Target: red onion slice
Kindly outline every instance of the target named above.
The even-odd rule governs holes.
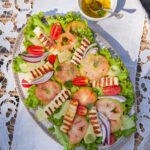
[[[52,71],[50,72],[49,72],[42,77],[36,80],[29,83],[22,83],[28,85],[40,84],[46,82],[52,77],[53,73],[53,71]]]
[[[101,123],[102,135],[103,135],[102,140],[102,144],[104,144],[107,136],[106,128],[103,123],[102,125]]]
[[[90,44],[86,49],[86,51],[87,51],[93,47],[97,46],[97,43],[92,43],[94,44]]]
[[[110,125],[109,121],[105,115],[104,115],[100,112],[98,112],[99,117],[102,122],[103,126],[104,125],[106,129],[106,134],[107,136],[106,135],[107,139],[107,143],[110,144]]]
[[[91,48],[88,52],[89,53],[96,54],[98,50],[98,48],[96,46],[95,48]]]
[[[22,59],[25,60],[27,62],[32,63],[36,63],[41,61],[39,60],[34,60],[36,59],[32,60],[34,59],[30,60],[25,58]]]
[[[105,125],[103,123],[101,118],[100,117],[99,115],[99,122],[102,132],[102,144],[104,145],[106,140],[107,134]]]
[[[116,100],[120,102],[125,102],[126,100],[126,98],[122,96],[101,96],[99,97],[98,98],[98,99],[105,98],[112,99]]]
[[[20,54],[20,55],[25,57],[34,58],[40,57],[44,54],[40,55],[28,54]]]
[[[28,62],[34,63],[39,62],[42,60],[45,60],[49,54],[49,52],[44,53],[42,56],[40,56],[36,57],[32,55],[23,55],[22,59]]]
[[[95,47],[96,45],[97,47],[97,43],[92,43],[94,44],[89,45],[86,49],[84,53],[84,56],[82,57],[86,57],[85,56],[90,49]]]

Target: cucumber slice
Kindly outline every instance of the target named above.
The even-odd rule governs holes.
[[[88,127],[88,128],[84,137],[84,142],[87,144],[93,143],[96,139],[96,136],[94,132],[93,127],[90,123]]]
[[[45,62],[43,61],[35,63],[28,63],[30,62],[24,63],[19,65],[20,68],[23,73],[26,73],[30,71],[43,65],[44,65]]]
[[[67,111],[69,107],[69,100],[67,100],[62,106],[61,110],[57,113],[54,114],[54,118],[59,119],[66,114]]]
[[[114,75],[118,75],[120,72],[120,70],[118,66],[114,65],[113,66],[112,64],[111,69],[114,74]]]
[[[34,45],[43,46],[43,44],[39,41],[37,37],[35,37],[27,39],[32,42]]]
[[[58,59],[59,58],[57,58],[54,63],[54,70],[57,70],[60,65],[60,63]]]
[[[72,53],[68,50],[66,50],[58,54],[58,58],[60,63],[62,63],[71,59],[72,55]]]
[[[44,109],[43,109],[39,107],[36,111],[35,115],[36,117],[39,121],[47,120],[47,116],[44,112]]]
[[[124,130],[129,129],[135,126],[135,123],[129,116],[125,115],[123,116],[122,117],[122,125],[121,130]]]

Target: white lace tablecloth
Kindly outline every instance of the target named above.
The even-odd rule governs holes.
[[[78,11],[77,1],[65,0],[34,0],[33,5],[31,0],[1,0],[0,3],[0,150],[9,150],[7,149],[16,150],[59,150],[63,149],[62,147],[47,136],[34,121],[26,110],[25,107],[20,100],[16,91],[11,71],[11,54],[13,45],[18,33],[22,27],[26,23],[27,17],[29,17],[31,13],[36,13],[40,11],[50,11],[51,14],[60,13],[65,13],[69,11]],[[127,144],[122,147],[121,150],[131,150],[135,149],[146,150],[150,149],[150,101],[150,91],[148,90],[150,85],[150,47],[149,38],[150,40],[148,22],[145,22],[146,14],[139,1],[140,0],[118,0],[117,10],[124,14],[124,16],[120,21],[114,17],[109,18],[105,20],[97,22],[89,22],[91,28],[96,32],[103,36],[113,47],[118,53],[129,70],[132,81],[136,91],[137,111],[137,133],[131,137]]]

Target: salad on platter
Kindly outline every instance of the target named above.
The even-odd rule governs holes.
[[[18,55],[16,55],[13,61],[13,69],[14,73],[19,75],[19,79],[22,87],[26,91],[25,98],[23,101],[27,108],[34,113],[37,120],[43,123],[48,122],[49,126],[47,129],[50,133],[54,135],[58,142],[63,145],[65,150],[74,149],[78,147],[82,147],[88,150],[96,150],[100,146],[110,146],[117,142],[120,138],[129,136],[136,131],[135,114],[131,113],[131,110],[134,104],[134,90],[129,77],[129,73],[119,56],[113,57],[108,48],[101,48],[96,40],[93,32],[89,27],[86,20],[83,20],[79,13],[70,12],[63,16],[59,15],[53,16],[45,16],[43,12],[31,16],[23,30],[23,43],[24,47]]]

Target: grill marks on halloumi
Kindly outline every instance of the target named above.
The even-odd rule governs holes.
[[[71,93],[70,92],[69,90],[65,89],[63,89],[49,104],[44,108],[44,112],[45,112],[47,116],[50,116],[54,111],[55,113],[55,110],[59,108],[69,97]]]
[[[54,43],[53,43],[52,39],[49,38],[51,37],[49,37],[43,33],[42,29],[40,27],[36,27],[33,32],[35,33],[39,40],[43,45],[46,49],[50,50]]]
[[[81,41],[81,46],[75,50],[74,54],[71,61],[73,63],[76,65],[79,65],[81,60],[83,57],[87,47],[90,45],[90,41],[86,38],[82,38],[84,39]]]
[[[29,82],[30,82],[42,76],[51,71],[53,71],[53,66],[48,62],[43,65],[29,72],[29,75],[28,75],[26,80]]]
[[[96,107],[94,105],[92,108],[88,113],[90,120],[91,124],[92,124],[94,132],[97,137],[102,136],[102,134],[100,126],[97,115]]]
[[[78,101],[74,100],[70,100],[69,108],[68,108],[67,112],[64,117],[63,121],[63,125],[61,126],[60,130],[66,133],[67,132],[70,130],[75,116],[76,114],[77,109],[78,105]]]
[[[119,85],[119,82],[117,77],[101,77],[103,78],[99,78],[101,79],[97,81],[92,81],[92,86],[93,88],[98,87],[103,87],[108,86]]]

